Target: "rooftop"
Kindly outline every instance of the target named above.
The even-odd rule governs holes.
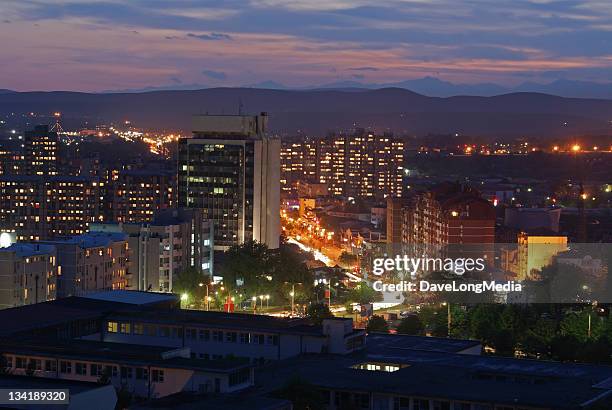
[[[55,254],[55,247],[51,245],[40,244],[34,243],[14,243],[10,246],[5,248],[0,248],[0,252],[15,252],[17,256],[22,257],[27,257],[40,255],[44,255]]]
[[[190,348],[177,348],[158,346],[129,344],[75,339],[71,340],[51,340],[44,338],[33,338],[21,340],[3,340],[0,346],[1,352],[19,355],[50,357],[61,359],[66,359],[137,365],[170,368],[186,369],[224,373],[250,366],[248,359],[228,358],[217,360],[208,360],[189,358]]]
[[[69,389],[71,395],[75,395],[81,393],[108,387],[95,382],[88,382],[72,380],[46,378],[31,376],[0,375],[0,387],[7,389],[13,388],[18,389],[23,389],[25,385],[29,389],[45,390],[46,389]]]
[[[405,349],[454,353],[458,353],[468,349],[477,347],[481,345],[480,341],[473,340],[432,337],[427,337],[404,335],[395,335],[384,333],[368,333],[366,347],[369,352],[395,352],[399,353]]]
[[[144,305],[167,302],[173,302],[178,303],[179,299],[177,295],[169,293],[160,293],[130,290],[115,290],[113,291],[105,291],[90,293],[82,297],[89,299],[119,303],[125,303],[133,305]]]
[[[113,313],[107,318],[119,321],[124,320],[131,320],[140,322],[163,323],[174,325],[204,325],[211,327],[227,329],[250,330],[274,333],[275,332],[322,336],[322,326],[313,326],[307,319],[297,318],[285,318],[263,315],[192,310],[178,309],[177,310],[122,312]]]
[[[82,248],[87,248],[104,247],[108,246],[114,242],[125,241],[129,235],[119,232],[96,231],[76,236],[63,240],[49,241],[45,241],[45,243],[61,245],[64,244],[74,244],[79,246]]]
[[[282,381],[297,377],[322,388],[337,390],[389,394],[399,396],[410,396],[502,404],[562,409],[572,409],[607,392],[604,388],[592,387],[597,383],[612,378],[612,367],[560,363],[427,351],[403,349],[395,355],[385,354],[371,354],[369,348],[366,353],[360,353],[349,356],[305,356],[276,363],[259,370],[256,379],[259,390],[271,392],[282,387]],[[366,363],[394,365],[398,370],[391,372],[356,369],[352,366]]]
[[[30,330],[42,331],[47,328],[55,326],[60,326],[72,321],[95,319],[116,310],[140,309],[140,306],[125,302],[100,300],[83,297],[69,297],[47,302],[0,310],[0,323],[4,323],[0,330],[0,337]]]

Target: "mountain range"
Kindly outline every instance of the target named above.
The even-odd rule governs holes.
[[[75,125],[120,123],[128,119],[137,127],[178,131],[190,133],[192,114],[234,114],[240,111],[253,113],[264,111],[269,112],[271,131],[284,135],[309,134],[324,134],[330,131],[347,130],[359,127],[381,132],[388,131],[411,135],[422,135],[430,133],[492,136],[496,137],[535,136],[543,137],[574,136],[582,134],[607,135],[612,134],[612,100],[568,98],[536,93],[514,93],[488,97],[477,96],[433,97],[422,95],[402,88],[358,89],[281,90],[249,88],[210,88],[199,90],[157,91],[134,93],[25,92],[0,93],[0,114],[37,112],[42,113],[63,112],[63,121],[73,121]]]
[[[242,85],[246,88],[253,88],[283,90],[300,90],[337,89],[341,90],[362,89],[399,88],[405,89],[428,96],[437,97],[464,96],[492,96],[517,92],[536,92],[566,97],[581,98],[591,98],[612,99],[612,83],[603,83],[562,79],[547,83],[525,82],[515,86],[504,86],[493,83],[485,83],[465,84],[448,82],[434,77],[426,77],[422,78],[406,80],[397,82],[371,83],[349,80],[341,81],[306,87],[293,87],[271,80],[250,84]],[[109,90],[104,92],[140,92],[178,90],[193,90],[211,88],[205,84],[191,83],[193,84],[174,84],[162,86],[155,86],[133,89]]]

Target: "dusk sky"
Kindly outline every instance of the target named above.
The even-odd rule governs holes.
[[[346,80],[373,83],[384,83],[431,76],[457,83],[492,82],[511,86],[525,81],[550,82],[559,78],[603,82],[612,81],[612,1],[492,0],[488,1],[428,0],[230,0],[226,1],[188,0],[83,0],[65,1],[43,0],[0,0],[0,7],[0,88],[19,90],[65,90],[96,91],[199,84],[206,86],[241,86],[270,80],[294,87],[310,86]]]

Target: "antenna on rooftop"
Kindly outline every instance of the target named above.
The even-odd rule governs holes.
[[[55,118],[55,122],[50,129],[51,132],[55,132],[58,134],[63,133],[64,131],[63,127],[61,125],[61,112],[54,112],[53,117]]]

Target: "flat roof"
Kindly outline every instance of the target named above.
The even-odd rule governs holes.
[[[248,359],[229,358],[209,360],[181,357],[173,357],[163,358],[167,355],[183,350],[188,352],[190,348],[183,348],[96,341],[78,339],[62,340],[43,338],[15,340],[5,339],[0,344],[0,351],[17,355],[51,357],[60,359],[88,361],[107,363],[127,364],[139,366],[152,366],[166,368],[174,368],[225,373],[251,366]]]
[[[115,312],[108,316],[108,320],[125,321],[133,321],[137,322],[187,326],[192,325],[201,325],[213,328],[260,331],[274,333],[290,333],[323,337],[322,326],[312,325],[307,319],[299,318],[284,318],[265,315],[256,315],[252,314],[176,309],[176,310],[124,312]]]
[[[458,339],[435,337],[428,337],[405,335],[397,335],[382,333],[370,332],[367,336],[367,342],[366,347],[368,352],[377,352],[388,351],[386,352],[400,351],[406,349],[414,350],[437,351],[442,352],[457,353],[473,347],[481,346],[481,342],[476,340]]]
[[[29,243],[17,242],[19,243],[14,243],[10,246],[5,248],[0,248],[0,252],[15,252],[16,255],[20,257],[24,257],[44,255],[52,255],[56,253],[56,248],[52,245],[41,244],[33,243]]]
[[[321,388],[342,391],[377,393],[393,395],[501,404],[561,409],[574,409],[586,402],[606,393],[609,389],[593,387],[597,383],[612,377],[612,367],[535,361],[449,353],[405,350],[402,354],[395,357],[378,356],[365,353],[348,356],[312,355],[285,360],[257,370],[256,377],[256,386],[261,390],[270,392],[283,387],[282,381],[297,377]],[[383,363],[397,365],[400,369],[393,372],[362,370],[352,367],[364,363]]]
[[[167,293],[149,292],[133,290],[113,290],[111,291],[104,291],[89,293],[82,296],[84,298],[102,301],[125,303],[135,305],[142,305],[153,304],[163,302],[178,302],[179,298],[178,295]]]
[[[259,395],[248,388],[247,391],[237,392],[230,395],[215,396],[199,394],[188,392],[182,392],[145,402],[137,403],[129,407],[133,410],[146,409],[170,409],[189,410],[212,409],[235,410],[285,410],[291,407],[291,402],[287,400]]]
[[[0,375],[0,386],[5,389],[9,388],[22,389],[26,388],[29,389],[68,389],[71,395],[79,394],[80,393],[103,388],[107,388],[107,385],[103,385],[95,382],[89,382],[66,379],[56,379],[31,376],[22,376],[8,375]]]
[[[116,310],[127,310],[140,308],[140,306],[121,301],[109,301],[83,297],[72,296],[51,301],[0,310],[0,322],[4,324],[0,328],[0,336],[13,334],[24,331],[40,330],[53,326],[58,326],[73,321],[100,318],[106,314]]]

